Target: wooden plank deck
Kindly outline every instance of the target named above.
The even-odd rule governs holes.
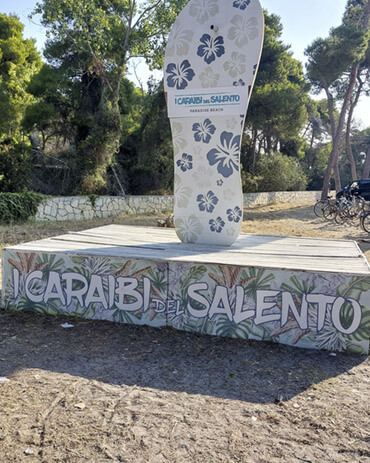
[[[10,247],[12,250],[42,252],[89,254],[99,256],[112,256],[153,260],[177,261],[197,263],[263,267],[264,268],[327,272],[337,272],[343,274],[370,275],[370,268],[368,262],[355,242],[344,240],[303,237],[290,237],[274,235],[242,234],[234,245],[227,247],[187,244],[180,242],[173,229],[115,225],[105,226],[22,244]]]

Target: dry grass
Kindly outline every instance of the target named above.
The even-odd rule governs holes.
[[[164,215],[152,216],[153,215],[141,216],[128,216],[105,219],[100,219],[77,221],[45,222],[38,222],[30,221],[24,224],[0,225],[0,247],[2,248],[10,245],[14,245],[19,243],[38,240],[67,233],[70,231],[78,231],[101,226],[113,223],[119,224],[132,225],[157,226],[157,219],[165,217]]]

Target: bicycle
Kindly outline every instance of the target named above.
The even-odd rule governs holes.
[[[362,229],[366,232],[370,234],[370,211],[366,211],[360,218],[360,224]]]
[[[353,225],[364,213],[366,202],[361,196],[354,196],[343,201],[343,205],[337,212],[335,215],[335,221],[339,224],[343,224],[349,222]]]
[[[325,208],[335,201],[336,200],[333,200],[331,196],[329,196],[325,199],[323,199],[317,200],[317,201],[314,206],[313,209],[314,214],[318,217],[321,218],[323,217],[323,212]]]
[[[325,219],[330,221],[335,219],[336,216],[338,212],[344,210],[348,203],[348,199],[344,197],[342,197],[327,205],[323,210],[323,216]]]

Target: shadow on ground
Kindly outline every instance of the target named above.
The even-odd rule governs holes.
[[[275,344],[204,336],[182,332],[167,328],[163,329],[123,325],[106,322],[0,311],[0,376],[9,376],[24,369],[34,368],[63,373],[116,385],[127,385],[198,394],[258,403],[271,403],[281,400],[288,400],[315,384],[350,371],[354,367],[364,361],[364,357],[342,354],[332,356],[329,352],[306,350]],[[66,321],[73,324],[74,328],[64,329],[59,326]]]

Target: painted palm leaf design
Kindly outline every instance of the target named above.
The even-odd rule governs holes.
[[[17,252],[18,260],[19,261],[9,258],[7,262],[15,268],[22,274],[24,273],[27,274],[33,271],[43,269],[47,264],[47,262],[40,262],[36,263],[37,261],[37,253],[21,253]]]
[[[217,268],[221,274],[217,274],[212,272],[209,273],[209,277],[215,281],[218,285],[222,285],[227,287],[230,289],[238,285],[245,287],[252,281],[256,278],[252,276],[246,276],[242,277],[244,270],[242,267],[222,266],[217,266]]]
[[[244,271],[242,275],[243,280],[249,279],[248,283],[245,289],[245,294],[252,298],[256,298],[256,290],[270,289],[271,281],[275,279],[275,276],[271,273],[267,273],[267,271],[263,269],[257,269],[252,267],[248,269],[248,272]]]
[[[158,271],[154,272],[152,268],[151,268],[148,273],[149,279],[150,277],[152,290],[155,293],[156,297],[162,297],[163,294],[166,294],[167,288],[167,281],[164,272]]]
[[[171,326],[188,331],[198,331],[198,328],[194,326],[190,323],[191,319],[188,314],[187,307],[188,298],[187,293],[188,286],[195,281],[201,281],[206,272],[206,267],[201,265],[199,266],[194,266],[184,272],[180,278],[179,285],[180,291],[175,292],[169,288],[169,299],[179,301],[180,313],[176,315],[176,312],[168,311],[167,316]],[[176,269],[176,274],[185,271],[179,265]],[[198,320],[197,325],[201,328],[203,321]],[[202,332],[208,332],[207,327],[203,327],[204,331]]]
[[[186,287],[190,284],[191,281],[195,280],[199,280],[203,277],[206,272],[206,267],[204,266],[194,266],[184,275],[180,278],[180,280],[181,286]]]
[[[15,310],[30,312],[44,314],[50,314],[55,315],[54,311],[49,312],[48,310],[48,306],[44,306],[46,305],[42,303],[36,303],[29,300],[26,296],[22,296],[19,300],[19,302],[15,308],[17,309]]]
[[[244,267],[228,266],[220,266],[214,268],[215,272],[209,272],[209,277],[218,285],[224,286],[231,290],[229,293],[231,306],[235,303],[235,292],[233,288],[238,285],[243,287],[246,294],[250,293],[255,294],[256,288],[265,287],[269,288],[269,281],[273,278],[273,275],[264,275],[264,271],[256,271],[252,268],[248,275]],[[220,336],[248,339],[251,335],[255,339],[270,339],[269,332],[262,326],[258,327],[254,326],[251,320],[247,320],[237,324],[226,316],[221,316],[217,318],[215,333]]]
[[[315,288],[314,284],[309,285],[308,281],[298,279],[297,276],[293,276],[289,279],[292,283],[292,285],[289,285],[284,283],[281,285],[281,289],[285,291],[288,291],[296,295],[300,298],[301,298],[303,294],[308,294],[314,292]]]
[[[370,281],[368,277],[352,277],[348,284],[341,285],[338,289],[338,295],[344,298],[351,298],[359,301],[364,292],[370,291]],[[356,332],[350,335],[342,335],[347,339],[351,341],[363,341],[368,339],[370,331],[370,312],[367,307],[362,306],[362,311],[363,315],[360,327],[356,331]],[[352,323],[353,311],[351,304],[347,303],[343,307],[341,315],[341,321],[344,327],[348,326]]]
[[[137,270],[132,273],[131,273],[133,269],[132,261],[128,260],[120,269],[116,271],[114,275],[117,276],[124,276],[139,277],[146,276],[149,272],[151,270],[151,266],[146,267],[142,269]]]
[[[299,327],[298,323],[292,312],[289,312],[287,323],[282,328],[279,324],[271,331],[270,336],[273,337],[277,337],[288,333],[292,336],[291,341],[292,345],[296,345],[303,337],[308,335],[312,332],[311,328],[303,330]],[[313,285],[308,285],[307,281],[301,281],[294,275],[290,280],[293,285],[282,284],[281,289],[288,291],[293,295],[293,299],[296,306],[299,311],[301,310],[302,296],[313,291],[314,287]],[[309,320],[313,321],[312,312],[308,311]],[[277,306],[280,310],[282,309],[280,301],[278,301]],[[312,326],[312,324],[308,323]]]
[[[55,254],[44,254],[44,253],[40,256],[39,256],[36,263],[37,269],[41,269],[46,273],[50,272],[51,271],[60,271],[62,267],[63,267],[65,263],[63,258],[59,257]]]
[[[291,344],[295,345],[305,336],[311,333],[311,329],[302,330],[299,326],[297,321],[292,313],[293,312],[289,312],[288,319],[287,323],[282,327],[279,325],[274,328],[270,333],[270,335],[272,338],[280,336],[288,333],[292,335]],[[296,307],[299,311],[301,308],[301,302],[296,295],[293,296]],[[277,306],[281,311],[281,305],[278,301]]]
[[[229,320],[228,316],[220,316],[218,320],[217,319],[216,334],[219,336],[237,338],[248,339],[250,331],[251,325],[250,321],[238,324],[234,323],[235,322]]]
[[[128,260],[120,269],[115,272],[114,276],[129,276],[134,278],[138,278],[140,282],[143,276],[154,276],[151,265],[135,271],[135,264],[133,264],[131,260]],[[152,292],[157,298],[162,299],[163,297],[162,295],[154,285],[151,285]],[[150,310],[150,316],[149,318],[152,322],[158,314],[152,309],[148,309]],[[134,313],[134,316],[139,317],[143,312],[142,308]],[[121,319],[124,316],[120,313],[123,311],[119,311],[120,315]],[[129,323],[133,323],[131,319]],[[127,313],[125,317],[129,316]],[[119,321],[124,321],[123,319]]]

